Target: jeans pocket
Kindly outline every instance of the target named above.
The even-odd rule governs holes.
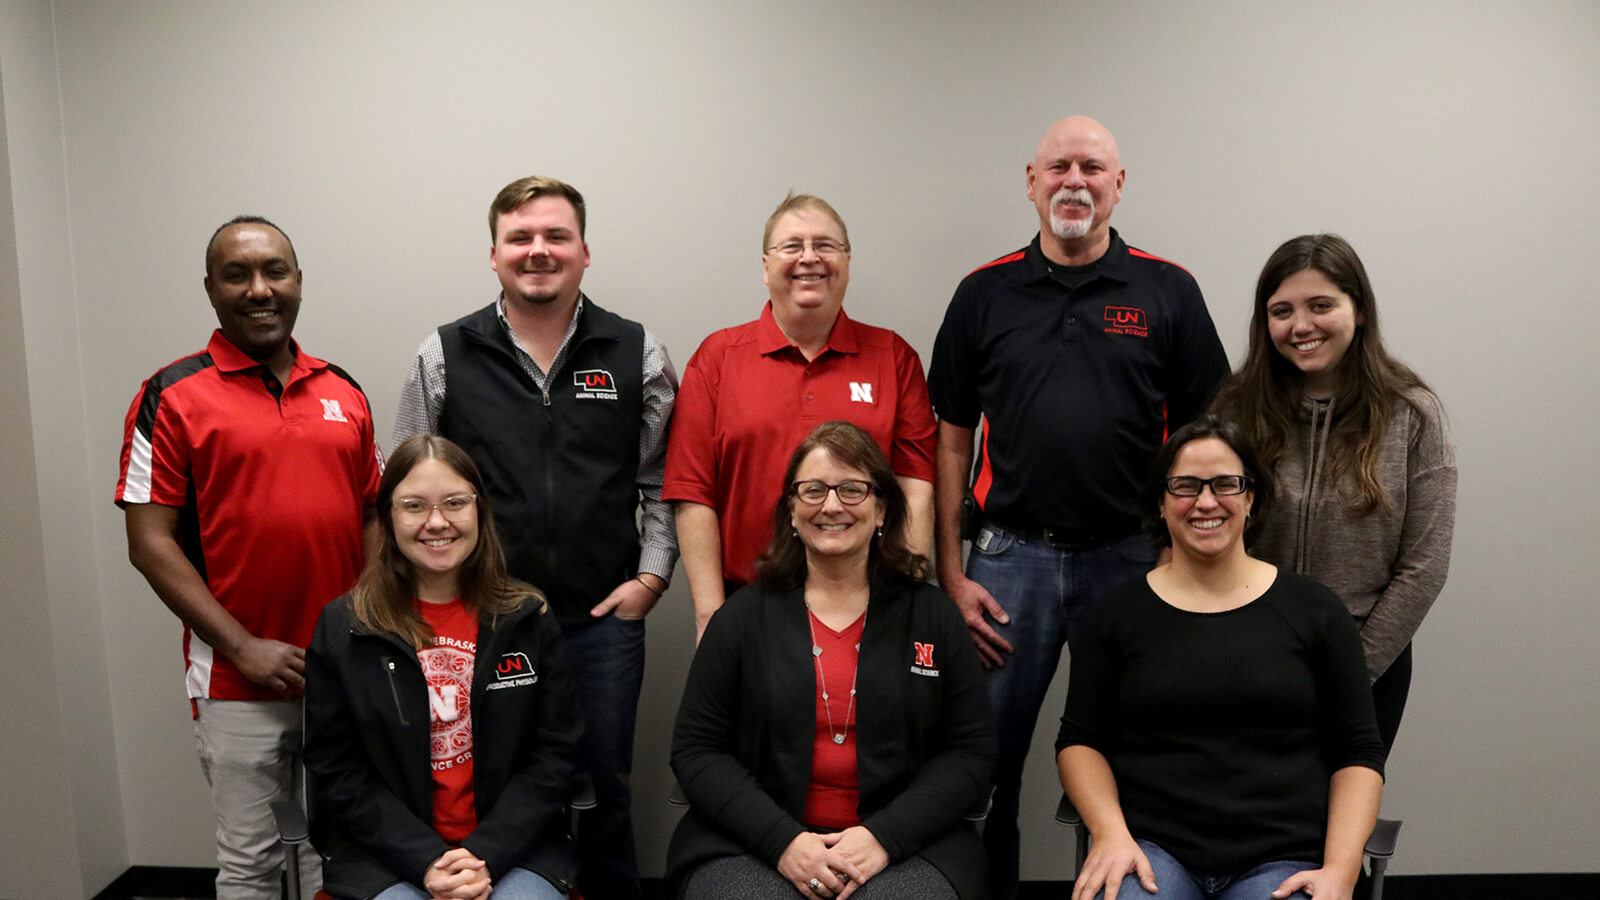
[[[979,531],[972,545],[973,551],[986,556],[997,556],[1009,550],[1015,543],[1017,539],[1016,535],[991,525],[984,525]]]

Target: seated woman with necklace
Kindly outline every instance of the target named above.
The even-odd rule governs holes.
[[[670,842],[666,880],[674,896],[711,900],[726,898],[898,898],[969,900],[985,896],[984,848],[965,815],[982,804],[989,790],[995,745],[979,662],[963,621],[946,595],[924,581],[930,564],[903,542],[907,501],[879,447],[865,431],[847,422],[829,422],[817,428],[794,450],[774,515],[774,539],[758,565],[758,582],[739,591],[710,620],[692,665],[673,735],[672,767],[691,806]]]
[[[1112,591],[1088,614],[1071,642],[1071,681],[1057,746],[1060,779],[1092,835],[1092,848],[1076,880],[1072,898],[1191,900],[1262,900],[1312,896],[1319,900],[1350,900],[1380,803],[1384,757],[1357,630],[1337,597],[1322,584],[1246,555],[1245,544],[1272,504],[1273,481],[1234,425],[1207,414],[1178,430],[1160,451],[1145,503],[1157,539],[1173,547],[1170,561]]]

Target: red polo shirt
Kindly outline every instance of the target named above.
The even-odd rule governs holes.
[[[841,309],[825,349],[810,363],[775,323],[769,302],[758,320],[710,334],[688,362],[677,397],[667,457],[663,499],[697,502],[718,511],[724,578],[741,584],[752,582],[754,562],[770,541],[772,517],[783,487],[780,483],[794,448],[820,423],[847,419],[872,435],[897,475],[933,481],[936,429],[922,367],[914,350],[893,331],[854,322]]]
[[[267,369],[228,342],[218,330],[204,352],[175,361],[146,380],[127,413],[116,504],[153,503],[180,508],[180,538],[186,554],[220,603],[253,635],[306,647],[323,606],[352,586],[363,562],[362,529],[365,509],[375,502],[382,465],[364,392],[341,369],[298,350],[289,381],[280,390]],[[233,700],[279,700],[279,694],[248,681],[230,661],[185,629],[188,697]]]

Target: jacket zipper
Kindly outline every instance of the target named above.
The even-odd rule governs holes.
[[[385,657],[385,667],[387,672],[392,695],[401,725],[408,726],[409,722],[402,705],[396,681],[396,662],[391,658]]]

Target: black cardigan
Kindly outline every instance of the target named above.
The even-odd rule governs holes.
[[[986,897],[984,851],[976,832],[963,818],[987,798],[995,755],[995,740],[982,671],[967,628],[952,601],[934,586],[917,584],[871,591],[859,658],[856,733],[861,818],[894,863],[916,853],[938,868],[964,900]],[[803,591],[757,584],[738,591],[710,621],[692,664],[673,734],[672,768],[692,807],[678,826],[669,848],[666,881],[679,896],[692,869],[709,859],[748,852],[774,866],[788,845],[804,828],[800,821],[809,785],[815,733],[815,675]],[[914,643],[925,645],[920,661]]]
[[[306,655],[306,763],[311,793],[313,843],[323,855],[325,889],[337,896],[368,897],[401,880],[420,887],[427,866],[450,847],[432,827],[433,781],[430,762],[429,702],[417,652],[392,633],[371,631],[355,621],[347,594],[325,607]],[[554,615],[526,601],[520,609],[479,626],[471,700],[473,728],[473,779],[478,826],[461,844],[487,863],[492,878],[499,879],[515,866],[531,869],[561,888],[572,884],[575,866],[566,808],[579,725]]]

